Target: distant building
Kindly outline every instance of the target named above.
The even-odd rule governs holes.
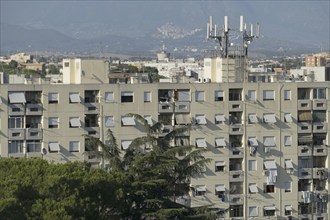
[[[30,62],[34,61],[33,60],[33,56],[31,55],[30,55],[23,53],[16,53],[18,54],[14,54],[10,56],[10,60],[13,60],[21,64],[24,63],[24,64]]]
[[[329,65],[330,63],[330,54],[324,53],[319,53],[317,54],[309,55],[305,57],[305,66],[308,67],[322,66],[326,66],[328,62]]]

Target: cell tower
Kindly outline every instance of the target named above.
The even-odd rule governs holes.
[[[259,38],[260,32],[260,28],[259,23],[256,23],[255,27],[255,31],[253,25],[254,24],[250,24],[250,31],[247,30],[247,24],[243,22],[243,16],[240,16],[240,25],[239,30],[232,28],[229,27],[228,22],[228,16],[224,16],[224,23],[221,29],[220,29],[216,23],[213,27],[213,21],[212,16],[210,16],[210,20],[207,24],[207,39],[214,39],[219,43],[220,47],[220,53],[222,58],[226,58],[229,56],[233,57],[233,55],[247,56],[249,44],[253,41],[254,38]],[[241,47],[245,49],[243,54],[239,53],[240,54],[234,53],[230,53],[231,45],[233,45],[230,41],[230,40],[229,36],[230,32],[235,32],[240,34],[243,41]]]
[[[260,33],[259,22],[255,26],[255,30],[253,24],[250,24],[250,28],[251,29],[247,30],[247,25],[243,21],[243,16],[240,16],[240,24],[239,29],[229,27],[228,23],[228,17],[224,15],[224,23],[220,29],[217,24],[213,24],[212,16],[210,16],[210,20],[207,26],[207,39],[212,39],[216,41],[221,47],[214,51],[213,50],[210,58],[204,58],[204,73],[203,77],[208,78],[214,82],[246,82],[248,77],[247,58],[249,45],[250,45],[254,38],[258,38]],[[216,63],[216,65],[212,65],[209,63]]]

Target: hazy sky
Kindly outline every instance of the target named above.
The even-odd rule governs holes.
[[[230,25],[238,26],[239,15],[244,15],[246,21],[254,23],[259,21],[261,25],[262,34],[279,39],[283,39],[304,42],[312,42],[329,44],[329,40],[330,0],[325,0],[321,1],[307,0],[302,1],[294,0],[290,1],[278,0],[264,1],[260,0],[256,1],[233,0],[229,1],[148,1],[67,1],[61,0],[43,1],[39,0],[33,1],[13,1],[1,0],[1,22],[20,25],[31,28],[51,28],[71,36],[83,35],[89,32],[96,35],[109,34],[122,34],[130,36],[148,34],[156,30],[156,28],[168,22],[171,22],[183,28],[205,28],[209,15],[213,15],[216,21],[221,24],[224,15],[228,15],[230,20]]]

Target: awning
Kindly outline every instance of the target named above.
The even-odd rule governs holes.
[[[2,98],[0,96],[0,104],[2,104]]]
[[[70,101],[70,102],[75,103],[80,103],[80,97],[78,93],[73,93],[69,95]]]
[[[264,117],[264,122],[267,123],[276,123],[276,119],[275,114],[265,114]]]
[[[215,139],[216,147],[225,147],[226,146],[225,139],[223,138],[217,138]]]
[[[287,205],[286,207],[285,205],[285,211],[292,211],[292,206],[291,205]]]
[[[105,119],[105,126],[108,127],[113,127],[114,125],[114,121],[112,116],[106,116]]]
[[[248,116],[250,123],[258,123],[258,119],[256,114],[249,114]]]
[[[49,143],[49,150],[53,152],[54,151],[60,151],[60,148],[59,143]]]
[[[12,92],[14,93],[9,93],[9,99],[10,103],[14,104],[17,103],[26,103],[25,95],[24,92]]]
[[[217,193],[218,192],[224,192],[225,191],[225,187],[222,183],[221,185],[216,185],[215,189]]]
[[[276,210],[276,207],[274,206],[266,206],[265,205],[264,210]]]
[[[218,114],[216,115],[215,116],[215,120],[218,122],[225,122],[225,116],[222,114]]]
[[[253,137],[254,138],[249,138],[248,141],[250,146],[258,146],[258,143],[257,138]]]
[[[225,166],[225,162],[223,161],[216,161],[215,164],[216,167]]]
[[[251,193],[258,193],[258,189],[256,185],[257,184],[251,184],[250,186],[249,184],[249,189]]]
[[[289,114],[285,114],[285,121],[288,123],[292,123],[293,119],[292,121],[292,117],[290,113]]]
[[[81,126],[80,119],[78,118],[72,118],[71,117],[70,122],[71,127],[80,127]]]
[[[204,185],[200,186],[197,186],[196,189],[198,192],[206,191],[206,186]]]
[[[127,141],[122,141],[121,143],[123,151],[124,150],[128,149],[129,145],[133,142],[129,140],[125,140]]]
[[[205,115],[199,115],[195,117],[196,124],[203,125],[207,124],[206,118]]]
[[[275,146],[275,137],[271,137],[273,136],[269,137],[264,137],[264,144],[263,142],[264,146],[268,147],[272,147]]]
[[[207,146],[205,139],[201,138],[203,139],[196,139],[196,144],[198,148],[206,148]]]
[[[152,116],[148,115],[149,116],[145,116],[144,118],[151,127],[153,125]]]
[[[312,135],[299,135],[298,138],[298,143],[300,144],[304,143],[308,144],[313,142],[313,140]]]
[[[136,125],[134,117],[122,117],[121,121],[122,119],[122,124],[125,126],[135,126]]]
[[[191,118],[189,114],[176,114],[175,116],[176,124],[180,125],[181,124],[188,125],[186,124],[191,124]]]
[[[264,161],[265,170],[266,169],[268,170],[273,169],[277,169],[277,167],[275,161]]]
[[[309,110],[308,112],[306,111],[307,112],[302,112],[298,113],[298,117],[299,121],[312,121],[312,114]]]
[[[286,159],[285,164],[286,169],[293,169],[293,165],[291,160],[287,160]]]

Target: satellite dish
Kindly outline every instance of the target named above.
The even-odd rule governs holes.
[[[47,149],[46,148],[42,148],[41,153],[42,155],[46,155],[47,153]]]

